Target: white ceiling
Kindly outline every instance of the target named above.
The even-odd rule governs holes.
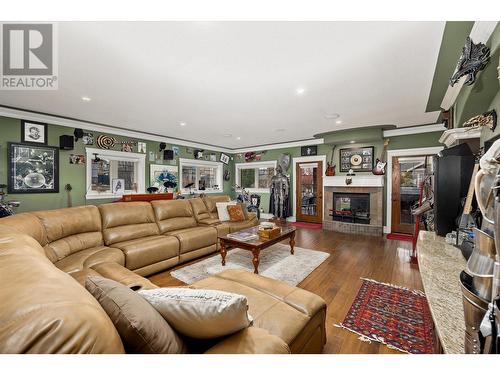
[[[437,120],[438,112],[425,112],[445,22],[119,22],[66,22],[59,24],[59,89],[55,91],[0,91],[0,104],[204,143],[231,148],[239,148],[272,143],[308,139],[315,134],[348,128],[390,124],[400,127],[432,123]],[[324,116],[332,113],[339,113],[342,125]],[[295,94],[298,87],[306,89],[302,96]],[[91,102],[82,101],[81,96],[91,97]],[[180,121],[188,124],[181,128]]]

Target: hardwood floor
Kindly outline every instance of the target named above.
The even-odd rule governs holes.
[[[350,307],[361,285],[360,276],[419,290],[423,288],[417,266],[409,263],[411,247],[411,242],[387,240],[383,237],[378,237],[343,234],[329,231],[301,228],[297,228],[296,241],[296,246],[328,252],[331,256],[297,286],[315,293],[324,298],[328,306],[326,326],[327,334],[327,342],[324,348],[324,353],[400,353],[375,342],[369,343],[358,340],[358,335],[333,326],[336,323],[342,322]],[[171,276],[169,271],[149,277],[152,282],[160,286],[180,286],[185,284]],[[185,263],[177,268],[185,267]]]

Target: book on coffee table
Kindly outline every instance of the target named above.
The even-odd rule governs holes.
[[[254,240],[259,238],[258,234],[257,234],[253,231],[240,231],[227,235],[228,238],[232,238],[241,241],[249,241]]]

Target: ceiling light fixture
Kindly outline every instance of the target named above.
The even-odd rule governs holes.
[[[283,132],[287,130],[283,128],[279,128],[274,131],[279,132]]]
[[[304,95],[306,90],[304,89],[306,88],[301,87],[297,87],[295,91],[298,96],[300,96]]]
[[[228,134],[224,134],[221,136],[228,138],[232,137],[232,134],[226,133]]]
[[[336,120],[335,123],[337,124],[341,124],[342,122],[342,120]]]
[[[356,142],[353,140],[351,140],[350,143],[353,144]]]
[[[337,119],[341,116],[337,113],[328,113],[323,116],[327,119]]]
[[[187,125],[186,122],[181,122],[178,124],[182,127],[186,126]]]
[[[241,140],[241,137],[237,136],[239,137],[236,137],[236,140]]]
[[[87,102],[91,101],[91,98],[87,96],[82,96],[81,98],[82,100]]]

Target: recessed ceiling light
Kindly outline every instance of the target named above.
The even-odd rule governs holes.
[[[186,126],[187,125],[186,122],[181,122],[178,124],[182,127]]]
[[[350,143],[353,144],[356,142],[353,140],[351,140]]]
[[[223,134],[222,136],[227,138],[232,137],[232,134],[226,133],[228,134]]]
[[[327,119],[336,119],[340,117],[341,116],[337,113],[328,113],[323,116]]]
[[[87,96],[82,96],[81,98],[82,100],[87,102],[91,101],[91,98]]]
[[[301,87],[297,87],[295,91],[298,96],[300,96],[304,95],[306,91],[305,88]]]
[[[342,120],[336,120],[336,124],[341,124],[342,122]]]
[[[236,137],[236,140],[241,140],[241,137],[237,136],[239,137]]]

